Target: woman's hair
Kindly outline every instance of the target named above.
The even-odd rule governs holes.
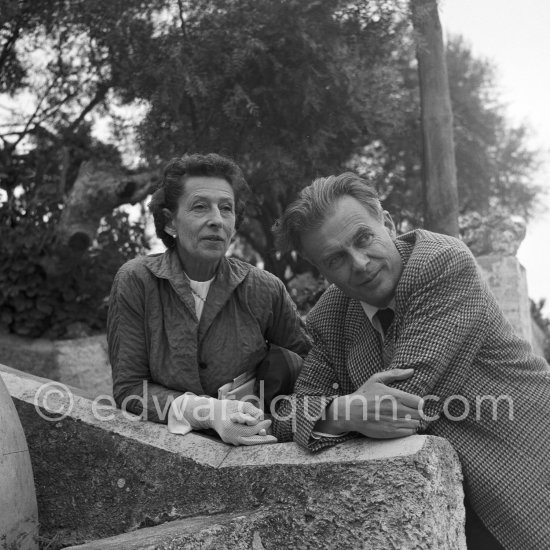
[[[302,252],[301,234],[319,227],[332,210],[337,199],[346,196],[350,196],[354,198],[381,220],[383,219],[383,210],[375,188],[366,180],[351,172],[347,172],[339,175],[316,179],[312,184],[302,190],[296,200],[289,205],[281,217],[274,225],[272,229],[274,234],[277,248],[282,252],[288,252],[294,250]]]
[[[207,154],[191,154],[171,159],[165,166],[162,179],[157,189],[153,194],[148,206],[153,215],[156,233],[157,237],[161,239],[167,248],[175,247],[175,238],[168,235],[164,230],[168,221],[163,210],[167,209],[174,214],[177,210],[180,197],[184,194],[186,180],[190,177],[217,177],[226,180],[233,189],[235,200],[236,229],[243,219],[249,193],[249,189],[241,170],[235,162],[229,158],[213,153]]]

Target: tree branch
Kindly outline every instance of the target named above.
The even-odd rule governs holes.
[[[154,188],[161,173],[155,170],[134,174],[126,174],[118,167],[111,164],[93,161],[89,161],[82,164],[75,182],[67,198],[59,223],[56,228],[56,241],[59,247],[67,246],[77,254],[82,253],[86,250],[95,237],[99,223],[102,217],[108,214],[115,208],[124,204],[135,204],[145,198]]]
[[[107,93],[110,89],[110,83],[103,83],[98,86],[96,93],[92,99],[88,104],[82,111],[75,121],[70,124],[67,130],[70,132],[74,131],[84,119],[87,114],[91,111],[100,103],[104,100]]]

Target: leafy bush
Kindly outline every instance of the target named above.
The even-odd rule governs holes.
[[[117,210],[104,219],[94,243],[83,257],[73,262],[70,257],[65,258],[66,267],[60,276],[47,276],[46,267],[57,252],[53,240],[53,230],[60,214],[60,208],[53,204],[39,204],[25,210],[20,200],[12,204],[6,203],[0,206],[0,329],[24,336],[64,337],[68,334],[67,330],[73,323],[83,323],[93,332],[104,330],[107,310],[107,300],[114,275],[121,264],[145,250],[144,229],[140,223],[130,223],[126,213]]]
[[[293,277],[289,282],[287,286],[290,294],[297,306],[299,313],[304,317],[317,302],[328,286],[327,281],[321,276],[316,277],[310,272],[304,272]]]

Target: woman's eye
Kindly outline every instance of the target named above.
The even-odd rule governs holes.
[[[202,203],[196,203],[193,207],[194,210],[198,210],[200,211],[206,209],[206,205]]]

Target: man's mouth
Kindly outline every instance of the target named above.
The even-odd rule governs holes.
[[[370,284],[377,276],[379,273],[378,271],[373,274],[368,276],[362,283],[360,283],[361,286]]]

